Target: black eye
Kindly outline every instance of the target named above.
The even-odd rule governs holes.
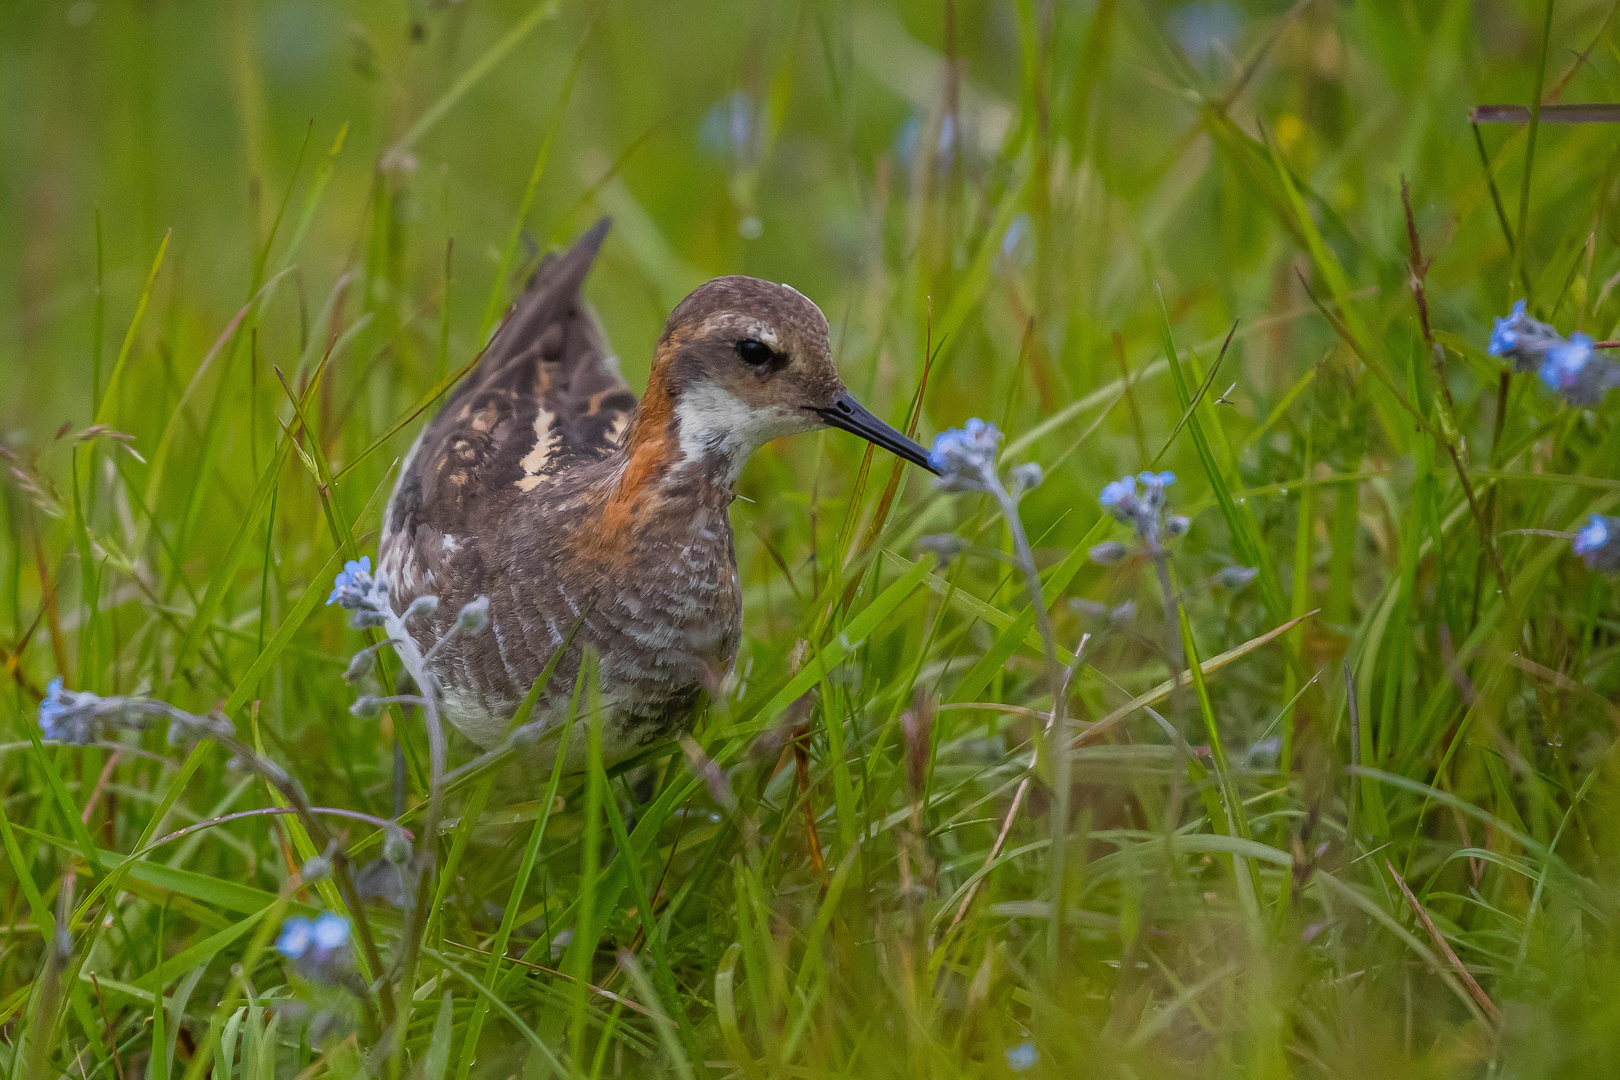
[[[773,360],[776,354],[771,348],[760,341],[752,339],[744,339],[737,342],[735,347],[739,357],[743,362],[751,366],[762,366]]]

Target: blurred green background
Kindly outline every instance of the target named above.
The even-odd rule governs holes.
[[[928,246],[919,180],[907,167],[923,127],[937,132],[948,101],[945,58],[959,59],[962,185],[950,224],[966,233],[1009,169],[998,157],[1017,124],[1042,123],[1055,164],[1041,283],[1028,268],[997,263],[983,322],[953,341],[934,409],[948,422],[979,387],[977,361],[995,356],[1010,370],[1023,323],[1007,296],[1038,312],[1052,393],[1064,398],[1114,374],[1108,335],[1145,319],[1142,300],[1157,281],[1180,310],[1257,320],[1300,304],[1286,261],[1297,254],[1241,170],[1200,125],[1200,94],[1232,99],[1230,115],[1245,132],[1270,139],[1309,185],[1360,251],[1339,251],[1365,285],[1399,260],[1398,176],[1412,178],[1422,224],[1443,238],[1436,273],[1464,294],[1435,301],[1449,314],[1484,290],[1496,306],[1506,297],[1506,250],[1493,228],[1465,111],[1471,103],[1525,100],[1535,74],[1540,5],[1504,3],[1258,3],[1112,4],[1006,1],[905,4],[558,4],[413,142],[390,180],[389,270],[431,360],[447,239],[456,240],[449,297],[451,356],[472,355],[496,263],[576,49],[582,63],[524,228],[540,245],[567,239],[603,211],[620,219],[591,289],[631,375],[640,375],[668,307],[704,276],[741,271],[793,282],[861,335],[844,356],[870,368],[874,338],[910,350],[920,322],[916,296],[892,297],[909,273],[942,308],[967,267],[961,243]],[[294,213],[313,172],[345,124],[349,135],[297,260],[300,295],[313,307],[370,243],[375,167],[471,65],[532,14],[531,5],[499,2],[94,2],[11,4],[1,51],[0,362],[6,365],[8,425],[31,427],[84,412],[100,215],[110,352],[166,229],[174,240],[132,360],[137,370],[169,363],[180,378],[248,294],[254,252],[291,187]],[[1536,201],[1576,198],[1593,183],[1602,130],[1547,129]],[[1607,4],[1558,4],[1549,81],[1594,40]],[[1563,93],[1568,100],[1600,100],[1616,78],[1614,50],[1599,42]],[[1271,333],[1245,351],[1259,391],[1303,350],[1289,332]],[[1032,82],[1042,89],[1044,119],[1021,108]],[[1029,64],[1030,32],[1043,33],[1043,60]],[[1512,129],[1485,129],[1492,152]]]

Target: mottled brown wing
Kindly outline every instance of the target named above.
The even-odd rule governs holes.
[[[546,256],[474,368],[412,447],[385,516],[385,538],[408,535],[424,524],[444,536],[463,531],[481,508],[512,492],[535,494],[568,461],[602,458],[616,448],[636,404],[589,305],[582,298],[581,287],[610,225],[604,217],[565,253]]]

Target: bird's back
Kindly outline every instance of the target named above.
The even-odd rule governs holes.
[[[604,458],[617,448],[637,401],[620,374],[617,362],[580,290],[610,224],[604,218],[563,254],[546,256],[472,371],[420,435],[407,458],[386,511],[381,559],[385,567],[407,553],[389,551],[426,530],[437,543],[519,493],[531,493],[575,462]]]

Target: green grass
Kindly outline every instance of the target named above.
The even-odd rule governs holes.
[[[404,751],[407,827],[426,813],[427,737],[413,712],[356,719],[343,668],[364,640],[321,602],[342,559],[371,553],[398,457],[534,258],[608,212],[616,223],[588,289],[636,386],[669,307],[708,275],[742,272],[794,283],[827,310],[846,382],[876,412],[903,424],[922,385],[920,438],[981,415],[1008,431],[1007,462],[1038,461],[1047,475],[1022,505],[1065,665],[1091,632],[1065,710],[1085,739],[1063,763],[1037,738],[1053,705],[1035,620],[992,499],[939,493],[837,432],[774,443],[745,469],[733,513],[747,614],[738,672],[683,746],[660,747],[631,775],[601,768],[594,733],[585,775],[477,774],[451,786],[421,960],[395,994],[402,1052],[370,1057],[375,1074],[428,1077],[1006,1077],[1033,1050],[1028,1076],[1560,1077],[1614,1074],[1620,1057],[1619,827],[1620,618],[1614,586],[1549,535],[1620,505],[1620,402],[1577,410],[1482,353],[1492,318],[1520,297],[1561,330],[1620,337],[1620,154],[1607,124],[1469,124],[1471,104],[1616,100],[1620,51],[1609,3],[1534,0],[1183,4],[1130,0],[681,5],[510,0],[239,0],[218,4],[54,1],[17,7],[0,42],[0,376],[9,479],[0,489],[0,1075],[104,1080],[360,1076],[371,1048],[354,997],[292,977],[270,945],[287,915],[344,905],[331,881],[301,886],[292,869],[319,849],[297,816],[267,814],[282,798],[215,744],[170,747],[160,728],[92,749],[40,743],[36,709],[45,682],[226,712],[240,738],[296,775],[315,805],[391,817],[396,738]],[[1170,560],[1182,605],[1167,617],[1151,562],[1094,565],[1089,547],[1124,534],[1095,501],[1103,482],[1150,466],[1177,471],[1173,508],[1192,517]],[[383,835],[362,819],[323,817],[357,865],[377,857]],[[384,965],[404,950],[400,912],[368,913]],[[1403,179],[1420,248],[1432,350],[1415,302]],[[917,541],[947,531],[971,546],[942,566]],[[1187,43],[1223,11],[1231,24],[1208,54]],[[1239,592],[1209,584],[1233,564],[1259,570]],[[1137,606],[1113,626],[1071,601]],[[1170,689],[1174,648],[1206,669]]]

